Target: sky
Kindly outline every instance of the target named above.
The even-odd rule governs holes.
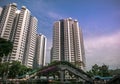
[[[53,27],[53,23],[58,20],[71,17],[71,18],[76,19],[78,20],[80,28],[82,29],[84,41],[85,50],[86,62],[86,68],[89,69],[90,69],[92,65],[96,64],[100,65],[104,64],[108,65],[110,69],[113,69],[120,68],[120,60],[119,62],[120,56],[120,0],[0,0],[0,6],[3,6],[10,3],[14,3],[13,2],[17,3],[18,9],[22,8],[20,7],[22,6],[26,6],[31,12],[32,16],[35,16],[38,20],[38,28],[37,32],[40,33],[44,34],[47,38],[47,54],[46,59],[48,63],[50,60],[50,50],[52,46]]]

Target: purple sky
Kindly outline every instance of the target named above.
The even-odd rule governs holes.
[[[77,19],[82,30],[83,31],[84,41],[86,56],[87,69],[91,67],[91,65],[94,65],[95,63],[101,65],[101,64],[105,64],[109,65],[110,68],[120,68],[120,60],[119,62],[120,56],[120,0],[0,0],[0,6],[3,6],[9,3],[16,2],[18,5],[19,10],[23,4],[24,5],[30,10],[32,15],[38,18],[39,22],[38,25],[38,33],[42,33],[43,34],[47,37],[48,41],[47,51],[47,62],[49,62],[50,57],[49,52],[51,47],[52,41],[53,25],[54,21],[64,18],[72,17],[73,19]]]

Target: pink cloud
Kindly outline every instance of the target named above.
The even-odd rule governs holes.
[[[85,39],[85,43],[83,44],[85,44],[86,58],[87,63],[87,67],[88,69],[91,65],[98,64],[104,64],[102,63],[109,65],[111,69],[112,68],[116,68],[119,67],[120,69],[120,61],[119,63],[120,54],[119,49],[120,51],[120,38],[119,40],[120,36],[120,31],[117,32],[110,35],[101,36]]]

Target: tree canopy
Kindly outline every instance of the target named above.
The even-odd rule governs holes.
[[[23,65],[18,61],[14,61],[11,63],[8,62],[0,63],[0,77],[3,78],[17,78],[15,77],[19,76],[23,75],[32,70],[32,69],[29,68],[24,65]]]
[[[6,56],[10,53],[12,52],[13,47],[13,43],[9,40],[3,39],[5,38],[0,38],[0,57]]]
[[[104,77],[110,76],[109,67],[107,65],[103,64],[102,66],[99,66],[96,64],[92,66],[92,69],[87,72],[89,75],[94,76],[99,76],[97,75]]]

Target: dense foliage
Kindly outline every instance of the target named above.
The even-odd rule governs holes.
[[[0,38],[0,57],[7,56],[11,51],[12,53],[13,43],[9,40],[5,40],[7,39]]]
[[[120,69],[112,70],[109,69],[109,66],[108,66],[104,64],[101,66],[99,66],[96,64],[92,66],[92,69],[87,72],[89,75],[94,76],[100,76],[104,77],[117,75],[120,74]]]
[[[1,63],[1,58],[4,56],[8,56],[12,51],[13,47],[13,43],[9,40],[5,40],[7,39],[0,38],[0,61]]]
[[[31,69],[26,67],[27,66],[22,65],[21,63],[17,61],[13,61],[12,63],[6,62],[1,63],[2,59],[2,57],[7,56],[12,52],[13,47],[13,43],[9,40],[3,39],[5,38],[0,38],[0,78],[4,79],[9,78],[15,78],[25,74],[30,71],[31,71]]]
[[[9,78],[15,78],[25,74],[30,71],[32,71],[32,69],[28,68],[20,63],[21,62],[15,61],[11,62],[13,63],[6,62],[4,63],[0,63],[0,76],[2,79]]]
[[[109,69],[108,70],[109,67],[107,65],[103,64],[102,66],[98,66],[96,63],[95,65],[93,65],[91,70],[87,72],[89,75],[94,76],[99,76],[97,75],[104,77],[110,76]]]

